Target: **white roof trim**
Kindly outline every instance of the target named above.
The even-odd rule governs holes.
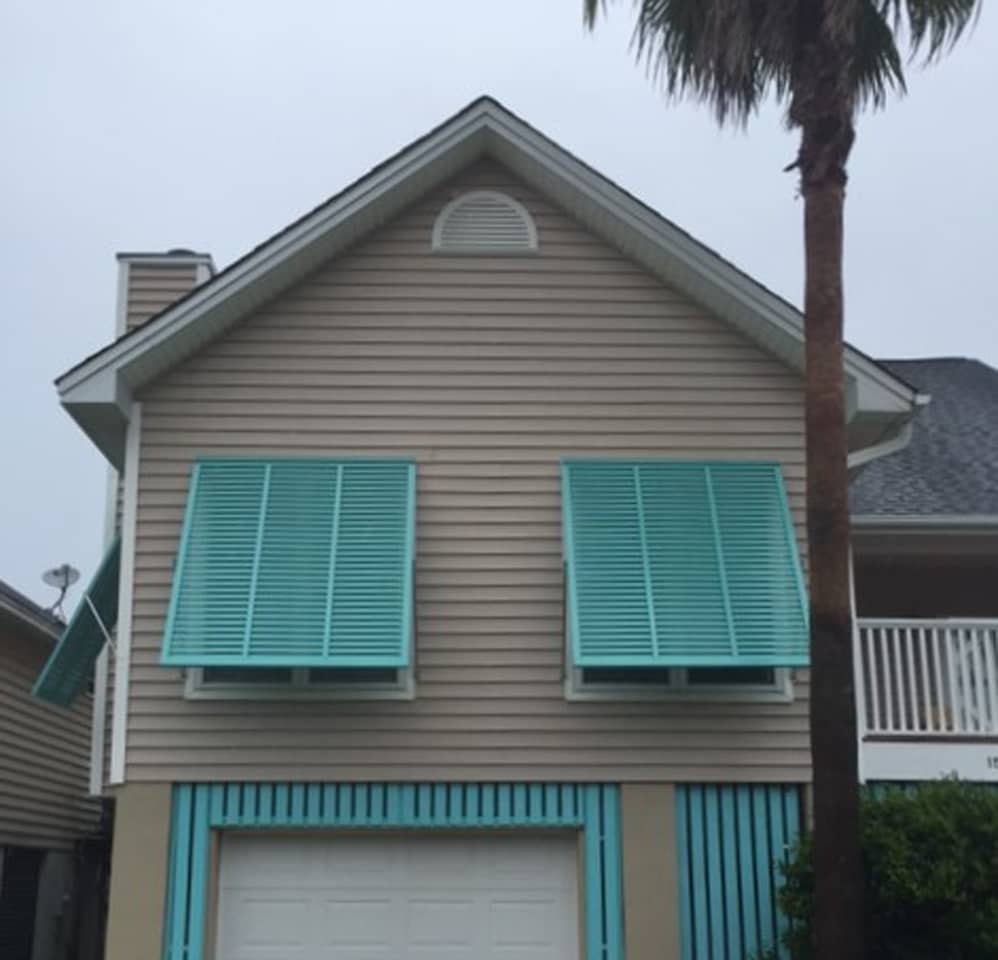
[[[564,204],[595,232],[724,318],[797,369],[803,370],[803,317],[794,308],[492,100],[482,98],[259,247],[150,322],[81,363],[57,381],[61,401],[113,463],[120,464],[133,391],[193,353],[318,265],[480,156],[492,155],[538,189]],[[846,347],[845,365],[858,409],[885,414],[908,414],[920,395],[855,349]]]

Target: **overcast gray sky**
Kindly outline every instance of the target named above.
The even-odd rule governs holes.
[[[802,299],[800,207],[792,176],[781,172],[796,150],[776,108],[765,111],[746,132],[718,131],[703,107],[667,104],[628,52],[632,6],[622,1],[593,36],[582,29],[581,0],[439,0],[351,3],[340,0],[91,0],[4,0],[0,7],[0,325],[0,412],[6,449],[0,501],[0,577],[44,604],[52,597],[39,578],[43,568],[68,560],[90,577],[101,554],[106,464],[58,404],[52,379],[112,336],[116,251],[188,247],[211,252],[220,268],[482,93],[489,94],[796,304]],[[912,71],[909,98],[860,121],[847,213],[847,336],[875,356],[963,355],[998,363],[998,20],[988,8],[973,35],[931,72]]]

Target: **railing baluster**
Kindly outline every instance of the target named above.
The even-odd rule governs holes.
[[[909,724],[908,729],[913,733],[917,733],[921,728],[920,710],[918,689],[917,666],[918,660],[916,648],[916,632],[914,628],[908,626],[903,629],[904,639],[904,648],[903,652],[907,682],[907,705]]]
[[[869,671],[867,684],[870,691],[870,700],[872,711],[869,726],[870,732],[876,733],[881,731],[880,712],[880,699],[879,690],[880,674],[876,652],[876,640],[878,633],[878,628],[869,626],[861,629],[861,636],[864,640],[864,645],[866,649],[867,661]]]
[[[928,647],[926,641],[926,629],[920,626],[916,628],[918,643],[919,665],[922,684],[922,692],[920,702],[920,711],[922,722],[921,728],[928,733],[934,731],[934,719],[932,715],[932,698],[929,675]]]
[[[911,722],[909,728],[913,734],[922,729],[922,709],[918,694],[918,653],[915,647],[916,631],[914,627],[904,627],[904,652],[908,674],[908,717]]]
[[[975,713],[973,700],[974,688],[972,657],[972,633],[962,626],[959,630],[960,671],[959,676],[960,682],[959,686],[962,704],[961,714],[964,724],[963,733],[973,733],[975,724]]]
[[[954,665],[953,636],[954,628],[946,627],[943,630],[945,641],[946,667],[948,676],[949,700],[949,710],[951,717],[952,731],[959,734],[963,729],[957,683],[956,669]]]
[[[982,631],[976,627],[968,631],[971,643],[973,700],[974,704],[974,726],[975,732],[983,733],[987,728],[986,719],[987,709],[984,686],[985,678],[983,670],[982,654],[981,647],[983,642]]]
[[[905,706],[904,675],[902,664],[901,643],[901,628],[895,627],[891,629],[893,651],[895,692],[897,696],[897,730],[904,733],[907,729],[907,718]]]
[[[935,685],[932,709],[936,716],[936,728],[941,732],[947,732],[949,725],[949,713],[946,708],[943,682],[942,653],[943,635],[941,631],[934,628],[931,634],[931,646],[933,661],[933,674]]]
[[[880,631],[882,659],[884,706],[884,732],[891,732],[895,729],[894,719],[893,696],[890,662],[892,653],[890,640],[893,630],[887,626]]]
[[[985,728],[986,732],[993,735],[998,733],[998,670],[996,670],[996,652],[994,648],[998,631],[994,628],[983,628],[982,634],[985,668],[984,678],[987,690],[989,709],[989,721]]]

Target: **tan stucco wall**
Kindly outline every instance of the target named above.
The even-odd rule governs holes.
[[[674,788],[672,784],[632,783],[621,785],[621,827],[625,955],[628,960],[678,960],[680,947],[678,885],[674,815]]]
[[[105,960],[156,960],[162,952],[162,929],[166,888],[171,788],[169,784],[131,784],[113,791],[116,802],[109,912],[106,942]]]

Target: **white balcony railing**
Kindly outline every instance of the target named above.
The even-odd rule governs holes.
[[[858,659],[861,670],[860,721],[863,734],[892,737],[953,737],[978,738],[998,736],[998,620],[859,619],[857,623]]]

